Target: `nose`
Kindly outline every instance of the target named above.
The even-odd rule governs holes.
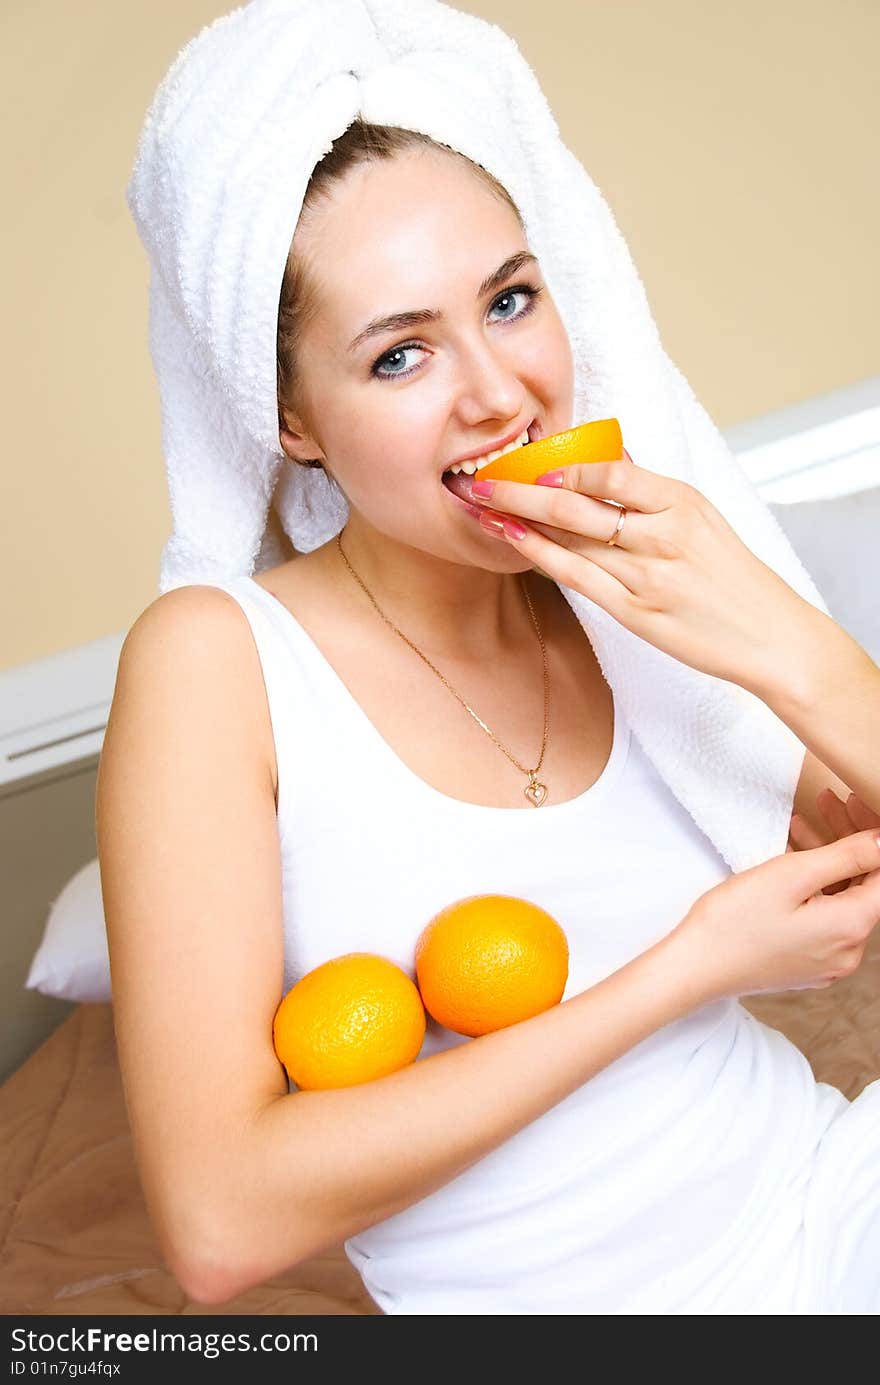
[[[459,370],[456,399],[458,412],[465,424],[473,427],[487,420],[510,423],[523,414],[526,391],[518,378],[514,363],[506,352],[495,343],[482,339],[463,351]]]

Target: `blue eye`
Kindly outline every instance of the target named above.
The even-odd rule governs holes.
[[[406,342],[385,353],[374,362],[371,368],[371,375],[378,379],[398,379],[407,378],[418,370],[419,366],[412,366],[405,370],[396,370],[386,371],[379,368],[392,363],[407,352],[423,349],[417,342]],[[493,307],[506,301],[512,300],[515,295],[522,294],[526,299],[526,305],[517,312],[504,315],[500,321],[517,321],[532,313],[536,305],[535,301],[543,291],[542,287],[526,284],[520,284],[501,292],[492,303]]]

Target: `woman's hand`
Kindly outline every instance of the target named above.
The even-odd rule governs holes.
[[[880,827],[880,816],[865,804],[855,793],[851,793],[845,804],[832,789],[828,786],[816,798],[817,807],[828,824],[829,834],[824,837],[804,818],[796,813],[792,816],[790,826],[790,840],[794,849],[801,850],[823,845],[855,832]]]
[[[553,579],[591,599],[632,632],[684,663],[757,692],[777,682],[787,649],[802,648],[817,612],[749,549],[711,503],[692,485],[637,467],[627,452],[623,460],[563,467],[561,486],[500,480],[493,482],[490,506],[477,522],[514,518],[527,520],[525,538],[511,537],[491,528]],[[618,523],[619,505],[627,511],[615,545],[607,544]],[[487,499],[474,495],[476,505],[487,505]]]
[[[857,832],[871,828],[880,829],[880,816],[871,809],[853,792],[844,804],[834,791],[828,786],[815,798],[818,809],[828,825],[828,834],[822,835],[802,816],[794,814],[791,819],[787,851],[813,849]],[[824,894],[836,894],[851,884],[860,884],[864,876],[831,886],[823,890]]]
[[[876,828],[849,834],[825,846],[785,854],[731,876],[701,895],[670,937],[699,977],[701,990],[708,999],[793,990],[824,988],[858,969],[873,928],[880,922],[880,845]],[[827,898],[826,886],[849,879],[861,880]]]

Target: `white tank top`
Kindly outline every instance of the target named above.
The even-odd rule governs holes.
[[[782,1034],[756,1020],[734,996],[710,1003],[652,1034],[520,1131],[427,1197],[347,1240],[344,1249],[380,1308],[390,1314],[787,1312],[793,1299],[798,1268],[800,1198],[817,1142],[848,1101],[838,1089],[816,1082],[806,1057]],[[549,912],[566,931],[571,955],[564,1000],[599,982],[672,931],[698,897],[731,871],[643,754],[616,700],[612,752],[596,783],[571,801],[512,809],[474,805],[436,790],[411,771],[386,742],[306,630],[283,604],[249,576],[214,584],[237,600],[250,625],[263,670],[277,759],[284,926],[284,993],[311,968],[349,951],[371,951],[392,959],[415,980],[414,945],[424,925],[446,904],[477,893],[509,894],[531,900]],[[430,1018],[420,1058],[471,1040],[445,1029]]]

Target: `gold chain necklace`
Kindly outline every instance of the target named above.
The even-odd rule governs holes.
[[[544,725],[541,755],[535,769],[528,769],[516,760],[479,717],[451,686],[442,674],[412,642],[385,616],[343,552],[340,531],[336,540],[340,554],[352,575],[362,588],[382,618],[428,665],[502,751],[521,771],[529,776],[529,783],[523,790],[525,797],[535,807],[541,806],[547,795],[547,786],[537,780],[537,772],[542,764],[547,742],[549,722],[549,672],[545,644],[529,593],[521,574],[520,581],[542,649],[544,684]]]

